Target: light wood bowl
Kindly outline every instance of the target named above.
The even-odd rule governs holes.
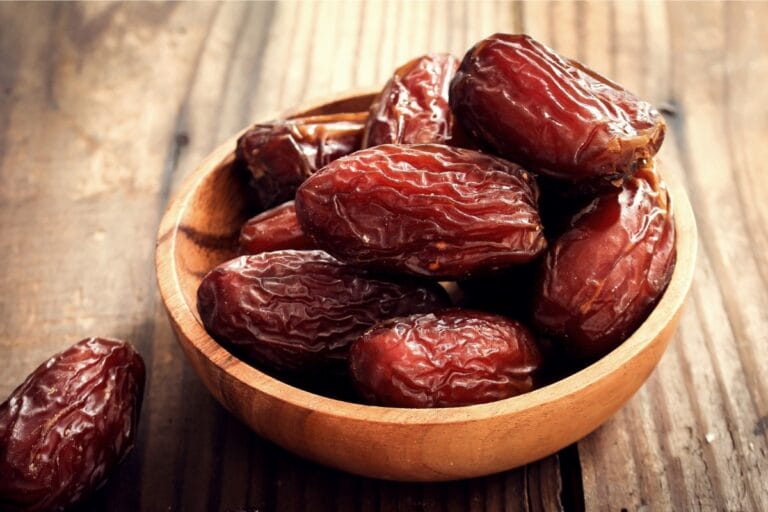
[[[241,185],[230,170],[237,134],[210,154],[185,182],[161,221],[156,248],[156,266],[160,292],[182,349],[207,388],[222,405],[260,435],[297,454],[323,464],[365,476],[406,481],[438,481],[476,477],[506,470],[545,457],[586,436],[611,416],[638,390],[657,364],[678,324],[679,315],[692,281],[697,243],[695,222],[687,196],[675,182],[669,183],[677,224],[677,264],[666,293],[649,317],[622,345],[596,363],[564,379],[524,395],[487,404],[443,409],[403,409],[367,406],[326,398],[291,386],[269,376],[233,356],[209,336],[201,324],[196,307],[196,290],[203,276],[216,265],[234,256],[232,248],[247,209]],[[349,95],[289,113],[293,115],[367,110],[372,94]]]

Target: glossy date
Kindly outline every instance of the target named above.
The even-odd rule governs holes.
[[[522,324],[500,316],[468,310],[454,309],[430,314],[391,319],[375,326],[354,342],[350,351],[350,366],[351,374],[360,392],[369,402],[379,405],[399,407],[449,407],[489,402],[506,398],[530,391],[535,387],[535,375],[542,363],[541,356],[532,335]]]
[[[484,273],[531,260],[544,250],[546,244],[537,209],[538,188],[531,175],[515,164],[477,152],[439,145],[384,145],[362,150],[333,162],[302,184],[296,195],[296,212],[303,230],[322,248],[343,261],[387,272],[453,279]]]
[[[451,138],[454,124],[448,101],[449,84],[459,65],[458,59],[448,54],[431,54],[414,59],[397,69],[382,91],[376,98],[371,107],[363,138],[363,148],[384,144],[447,143]]]
[[[608,181],[626,176],[645,164],[660,148],[665,134],[665,123],[661,115],[649,105],[621,87],[575,61],[566,59],[527,35],[496,34],[476,44],[465,56],[451,85],[450,102],[453,113],[464,129],[489,145],[500,155],[526,166],[531,170],[560,179],[574,182],[599,178]]]
[[[290,201],[270,209],[246,221],[241,228],[239,239],[239,254],[252,254],[280,250],[303,250],[315,248],[314,244],[303,232],[300,227],[296,216],[294,202]]]
[[[319,169],[336,159],[360,148],[366,113],[351,113],[306,117],[255,125],[243,134],[237,142],[236,155],[236,164],[246,166],[250,172],[253,191],[258,208],[266,209],[293,199],[296,190],[303,181]]]
[[[548,250],[534,295],[534,324],[541,332],[558,339],[571,354],[583,359],[595,359],[604,355],[620,344],[647,316],[660,297],[670,280],[675,260],[675,225],[666,188],[653,168],[643,168],[618,191],[600,196],[572,217],[571,226]]]
[[[266,369],[293,374],[323,369],[344,367],[349,344],[367,328],[383,319],[412,313],[433,311],[448,304],[445,291],[436,283],[409,282],[386,280],[347,266],[322,251],[277,251],[236,258],[213,269],[203,280],[198,290],[198,310],[206,328],[213,337],[236,353]]]
[[[121,341],[98,338],[89,338],[79,342],[37,368],[11,395],[0,407],[0,511],[60,511],[68,508],[102,485],[113,468],[124,458],[134,445],[145,380],[145,367],[140,355],[128,344]]]

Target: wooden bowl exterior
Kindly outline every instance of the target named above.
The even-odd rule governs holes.
[[[692,281],[697,245],[695,220],[685,191],[675,183],[668,183],[677,221],[677,264],[667,291],[648,319],[621,346],[596,363],[560,381],[524,395],[488,404],[445,409],[395,409],[354,404],[319,396],[282,383],[237,359],[212,339],[202,327],[196,309],[196,289],[208,269],[233,256],[238,229],[247,212],[240,182],[230,170],[237,134],[214,151],[187,180],[168,209],[160,225],[156,252],[156,263],[159,288],[180,345],[207,388],[221,404],[260,435],[297,454],[326,465],[365,476],[406,481],[438,481],[476,477],[510,469],[552,454],[590,433],[611,416],[636,392],[657,364],[677,326],[679,315]],[[372,94],[351,95],[285,114],[290,115],[330,113],[363,109],[371,102]]]

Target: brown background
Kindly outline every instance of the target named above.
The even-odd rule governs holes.
[[[768,510],[768,269],[768,179],[764,168],[768,159],[768,3],[393,3],[285,3],[237,4],[44,4],[0,3],[0,396],[6,396],[38,363],[82,337],[96,334],[130,339],[141,351],[150,371],[138,446],[106,486],[84,505],[81,510],[551,510],[561,506],[567,510]],[[397,65],[426,51],[449,51],[460,56],[473,42],[496,31],[526,31],[613,78],[665,110],[670,129],[661,156],[667,168],[686,184],[697,216],[701,242],[694,286],[677,336],[655,373],[628,405],[598,431],[562,453],[520,469],[482,479],[431,485],[378,482],[343,474],[300,460],[250,433],[213,401],[184,361],[171,332],[156,290],[153,263],[154,235],[164,207],[182,179],[218,143],[242,127],[297,104],[353,88],[379,86]]]

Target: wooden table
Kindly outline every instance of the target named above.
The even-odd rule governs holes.
[[[131,339],[145,358],[150,373],[137,446],[108,484],[83,505],[82,510],[458,510],[768,510],[768,178],[764,167],[768,161],[768,3],[384,3],[285,3],[237,4],[0,4],[0,396],[6,396],[38,363],[82,337],[95,334]],[[154,239],[159,219],[179,183],[205,154],[237,129],[299,103],[354,88],[379,86],[397,65],[427,51],[449,51],[460,56],[473,42],[496,31],[529,33],[611,77],[663,109],[670,127],[661,157],[688,189],[697,217],[701,241],[695,283],[675,341],[646,385],[612,420],[577,445],[527,467],[476,480],[427,485],[373,481],[333,471],[299,459],[252,434],[213,400],[187,365],[174,339],[156,290],[153,260]]]

